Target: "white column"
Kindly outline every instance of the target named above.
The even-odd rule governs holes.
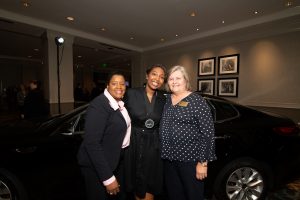
[[[63,37],[65,41],[64,41],[63,45],[59,46],[59,51],[60,87],[60,92],[61,114],[73,108],[74,99],[73,96],[74,87],[73,84],[73,41],[74,37],[70,35],[49,30],[48,29],[46,35],[45,33],[46,39],[43,43],[44,49],[44,61],[45,59],[44,68],[44,76],[45,80],[44,82],[49,84],[45,84],[46,96],[49,101],[50,106],[50,110],[52,114],[58,113],[58,79],[57,70],[58,66],[57,61],[57,46],[55,42],[55,37],[59,36]]]
[[[144,62],[143,57],[140,53],[137,53],[131,56],[131,77],[132,87],[142,87],[144,82],[145,82],[146,74],[146,68],[148,68],[144,66]]]

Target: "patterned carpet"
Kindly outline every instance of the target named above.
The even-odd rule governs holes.
[[[288,184],[287,185],[287,186],[272,193],[265,199],[268,200],[300,200],[300,179],[296,180],[295,181]]]

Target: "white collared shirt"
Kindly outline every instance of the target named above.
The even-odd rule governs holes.
[[[116,111],[118,109],[119,109],[125,120],[127,125],[127,130],[124,138],[122,144],[122,148],[128,147],[130,143],[131,127],[131,120],[128,113],[127,109],[124,106],[124,102],[122,101],[118,101],[112,97],[110,93],[105,88],[104,95],[108,98],[110,106]],[[105,181],[103,181],[103,184],[106,186],[110,184],[116,180],[115,176],[112,176],[112,177]]]
[[[131,120],[128,113],[127,109],[124,106],[124,102],[122,101],[116,101],[107,90],[108,89],[105,89],[104,94],[109,100],[110,106],[116,111],[118,109],[119,109],[125,120],[127,125],[127,129],[126,134],[123,141],[122,146],[122,148],[128,147],[130,143],[131,127]]]

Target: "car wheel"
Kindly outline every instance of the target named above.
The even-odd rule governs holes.
[[[27,200],[27,194],[23,186],[19,180],[13,174],[8,171],[4,169],[0,169],[0,199],[7,200]]]
[[[268,173],[267,167],[250,158],[246,158],[242,159],[239,159],[231,162],[224,167],[218,175],[215,182],[214,187],[214,193],[216,198],[222,200],[226,199],[233,200],[239,199],[252,200],[259,200],[264,199],[267,190],[271,185],[271,177]]]

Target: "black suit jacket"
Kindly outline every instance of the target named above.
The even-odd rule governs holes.
[[[116,168],[118,164],[123,140],[125,136],[127,128],[126,122],[123,116],[119,110],[114,111],[111,107],[108,100],[103,93],[97,97],[91,102],[87,111],[85,126],[85,136],[78,153],[78,161],[81,166],[88,167],[94,169],[98,176],[101,182],[106,180],[113,176],[113,172]]]

